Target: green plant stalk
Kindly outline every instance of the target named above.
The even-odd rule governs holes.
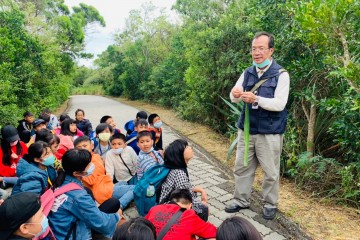
[[[250,128],[250,116],[248,104],[245,104],[245,114],[244,131],[244,140],[245,144],[244,157],[244,166],[247,167],[248,165],[248,160],[249,146]]]

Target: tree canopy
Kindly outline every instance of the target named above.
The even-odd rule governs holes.
[[[284,1],[216,0],[207,1],[193,0],[177,0],[173,8],[177,13],[180,21],[175,21],[151,5],[144,5],[142,9],[132,11],[127,21],[126,27],[115,36],[115,44],[102,53],[96,63],[100,71],[105,76],[104,85],[108,94],[144,100],[174,108],[183,118],[207,124],[223,134],[234,134],[228,126],[234,126],[235,116],[221,97],[228,98],[231,89],[244,69],[252,64],[249,52],[253,35],[259,31],[267,31],[275,34],[275,51],[274,58],[287,69],[291,77],[291,87],[288,105],[289,115],[288,126],[285,138],[282,168],[284,174],[296,178],[297,182],[321,195],[331,195],[336,193],[340,200],[356,203],[360,196],[360,139],[359,135],[360,125],[359,105],[360,91],[359,64],[360,2],[356,0],[307,0],[303,1],[291,0]]]
[[[0,2],[0,103],[1,125],[10,123],[15,124],[26,110],[37,113],[45,107],[54,109],[67,99],[75,71],[75,58],[84,55],[84,39],[86,27],[90,24],[96,23],[105,26],[104,20],[94,7],[83,4],[71,10],[64,4],[64,0],[29,0],[23,1],[5,0]]]

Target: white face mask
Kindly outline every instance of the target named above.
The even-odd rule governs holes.
[[[98,138],[99,136],[99,139],[103,142],[108,142],[110,138],[110,133],[99,133]]]
[[[162,123],[163,125],[162,121],[157,121],[159,122],[154,123],[154,127],[159,129],[160,127],[161,129]]]
[[[115,155],[119,155],[123,152],[123,148],[120,148],[116,149],[111,149],[111,152],[115,154]]]

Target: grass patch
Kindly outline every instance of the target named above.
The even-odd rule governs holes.
[[[103,87],[99,84],[100,85],[89,85],[78,87],[74,87],[71,91],[71,95],[105,95]]]

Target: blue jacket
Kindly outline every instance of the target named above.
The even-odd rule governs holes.
[[[28,163],[25,159],[20,159],[18,164],[16,173],[19,178],[17,182],[14,186],[12,191],[12,195],[21,192],[32,192],[40,194],[44,193],[48,186],[48,176],[52,182],[54,181],[57,175],[56,170],[52,167],[47,167],[47,170],[43,170],[33,163]]]
[[[250,134],[283,134],[285,131],[287,120],[287,110],[285,109],[279,112],[270,111],[263,109],[259,106],[258,109],[253,109],[250,103],[249,105],[250,121]],[[257,91],[257,95],[262,97],[269,98],[274,98],[275,89],[276,89],[280,74],[285,71],[282,66],[278,65],[274,59],[272,63],[266,72],[259,79],[255,67],[253,66],[245,70],[244,75],[243,89],[247,91],[250,91],[254,85],[258,82],[263,79],[269,79],[259,87]],[[240,129],[244,129],[245,107],[244,107],[238,122],[238,126]]]
[[[126,145],[128,145],[128,146],[132,147],[134,151],[135,151],[137,155],[139,155],[140,149],[137,144],[138,140],[137,142],[137,139],[134,140]],[[137,136],[138,132],[137,131],[133,131],[131,134],[126,137],[126,139],[127,141]]]
[[[91,229],[103,235],[110,238],[116,229],[116,226],[119,220],[119,216],[117,213],[109,214],[100,211],[91,197],[85,190],[73,190],[61,195],[57,198],[52,210],[48,216],[49,220],[49,224],[57,240],[64,240],[73,223],[76,222],[76,240],[86,240],[91,239]],[[72,176],[66,175],[65,180],[62,186],[72,182],[77,184],[83,187],[83,184],[78,180]],[[70,239],[73,239],[72,234]]]
[[[84,134],[85,135],[90,137],[93,130],[92,127],[92,125],[88,119],[85,119],[81,121],[76,121],[77,128],[83,132]]]
[[[128,121],[126,124],[125,122],[124,128],[126,132],[126,135],[129,136],[135,129],[135,121],[133,120]]]

